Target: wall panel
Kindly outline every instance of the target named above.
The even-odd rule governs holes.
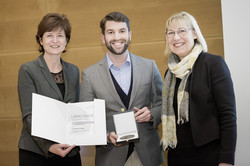
[[[17,147],[19,136],[21,131],[22,125],[21,120],[13,118],[7,119],[2,119],[1,117],[0,122],[0,132],[1,130],[0,139],[0,165],[3,166],[18,166],[18,145]]]
[[[20,110],[18,97],[17,92],[17,87],[18,71],[21,65],[22,64],[26,62],[30,61],[36,58],[39,54],[32,52],[26,53],[28,52],[23,52],[23,54],[2,54],[2,56],[0,56],[0,79],[1,77],[0,86],[0,109],[1,107],[0,115],[0,119],[4,117],[5,118],[18,117],[19,119],[21,115]]]
[[[36,46],[33,40],[35,37],[37,25],[41,18],[46,12],[46,1],[42,0],[0,0],[0,12],[2,17],[0,19],[0,30],[1,34],[0,45],[0,53],[26,51],[35,50]]]
[[[67,14],[71,21],[73,28],[71,46],[80,47],[102,45],[101,41],[99,40],[100,34],[99,22],[106,14],[112,11],[120,11],[126,14],[129,18],[131,22],[131,29],[133,33],[133,42],[137,42],[160,41],[164,40],[165,22],[169,16],[176,12],[183,11],[189,12],[195,16],[201,26],[201,28],[205,37],[210,36],[222,36],[221,14],[220,9],[220,4],[218,0],[205,0],[201,1],[195,0],[190,0],[184,3],[184,0],[171,1],[157,0],[153,1],[149,0],[143,1],[136,1],[132,0],[124,1],[114,1],[110,0],[100,1],[95,0],[89,1],[74,0],[75,3],[64,0],[51,0],[48,5],[50,12],[58,11]]]
[[[167,57],[163,56],[163,52],[165,47],[165,23],[168,17],[176,12],[182,11],[186,11],[195,16],[206,39],[210,53],[224,56],[223,45],[221,10],[220,1],[216,0],[153,0],[129,0],[125,1],[119,0],[114,1],[112,0],[46,0],[1,0],[0,3],[0,102],[0,130],[2,134],[0,136],[0,166],[18,166],[18,151],[17,144],[20,134],[22,125],[21,120],[21,114],[18,100],[17,89],[17,82],[18,70],[21,64],[32,60],[39,56],[38,47],[35,40],[37,26],[43,15],[49,12],[55,12],[64,13],[69,17],[72,27],[72,37],[68,47],[68,52],[62,55],[63,59],[78,66],[80,71],[85,68],[95,63],[104,57],[106,50],[101,41],[100,37],[101,31],[99,25],[100,20],[108,13],[112,11],[121,11],[129,17],[131,25],[132,35],[132,41],[130,45],[129,50],[133,53],[147,58],[154,59],[159,69],[162,77],[167,69]],[[95,148],[93,146],[81,147],[81,156],[83,165],[91,166],[94,165]],[[159,130],[161,135],[161,125]],[[165,161],[164,166],[167,165]]]

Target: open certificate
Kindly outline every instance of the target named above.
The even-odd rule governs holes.
[[[57,100],[44,96],[33,93],[32,96],[32,130],[31,132],[33,136],[41,137],[50,140],[60,143],[65,144],[74,145],[107,145],[106,134],[106,123],[105,104],[105,100],[96,99],[93,101],[87,102],[69,103],[67,104]]]

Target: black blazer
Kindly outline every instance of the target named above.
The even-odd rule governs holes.
[[[61,59],[63,67],[63,72],[65,84],[65,96],[63,97],[59,89],[50,72],[44,59],[43,54],[35,60],[24,64],[20,67],[18,77],[18,92],[20,105],[22,113],[23,126],[18,146],[19,148],[37,153],[47,157],[53,154],[48,152],[50,146],[55,143],[51,141],[37,137],[31,136],[31,124],[32,102],[32,93],[36,93],[42,95],[53,98],[57,100],[62,101],[66,103],[71,102],[71,103],[79,101],[79,72],[78,68],[74,65],[66,62]],[[80,148],[76,146],[67,156],[73,156],[79,152]],[[46,123],[46,119],[44,119],[44,123]]]
[[[226,64],[222,57],[202,52],[195,63],[192,74],[190,76],[189,92],[190,96],[190,117],[191,129],[194,143],[196,146],[200,146],[210,142],[216,139],[220,139],[220,151],[219,162],[234,163],[234,157],[236,142],[236,108],[234,91],[229,69]]]

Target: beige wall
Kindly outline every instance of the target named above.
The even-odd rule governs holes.
[[[163,75],[167,67],[166,62],[166,57],[163,57],[164,45],[165,45],[164,26],[165,22],[169,16],[176,12],[182,11],[186,11],[193,15],[197,20],[208,44],[209,52],[223,56],[223,41],[221,11],[221,7],[220,0],[137,0],[59,0],[0,0],[0,166],[18,166],[18,150],[17,145],[22,125],[21,120],[21,116],[17,93],[17,80],[18,70],[21,64],[34,59],[39,55],[35,40],[35,36],[38,24],[43,15],[49,12],[55,12],[64,13],[69,17],[72,27],[72,39],[69,45],[67,53],[62,56],[65,60],[75,64],[82,70],[101,59],[105,53],[105,49],[100,39],[100,33],[99,22],[103,16],[112,11],[119,11],[124,13],[130,18],[132,35],[132,41],[129,48],[132,53],[155,60],[162,75]],[[81,153],[83,161],[83,165],[88,166],[94,165],[94,157],[95,151],[93,147],[82,147]]]

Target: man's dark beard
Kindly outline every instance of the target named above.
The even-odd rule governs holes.
[[[128,42],[125,43],[124,47],[121,52],[116,52],[115,49],[114,50],[111,44],[109,46],[107,43],[109,42],[106,42],[106,45],[107,49],[112,53],[116,55],[122,55],[128,48],[130,42],[128,38]],[[110,44],[112,42],[111,40]]]

